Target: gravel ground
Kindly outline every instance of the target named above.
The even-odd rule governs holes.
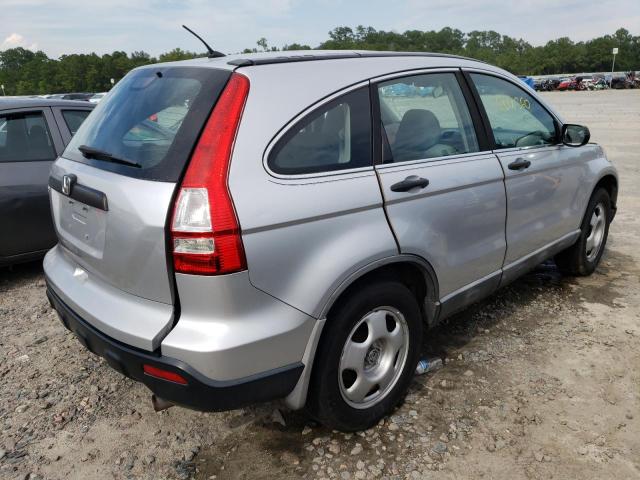
[[[617,91],[550,93],[547,97],[569,120],[590,125],[594,140],[602,143],[622,174],[619,210],[600,269],[590,278],[562,278],[552,263],[547,263],[506,289],[456,316],[430,334],[423,349],[446,358],[445,368],[433,374],[416,377],[406,401],[394,414],[369,431],[348,435],[318,427],[300,412],[289,412],[277,403],[225,413],[205,414],[176,407],[157,414],[152,410],[148,390],[111,370],[102,360],[86,352],[62,326],[47,304],[41,267],[35,263],[0,272],[0,479],[160,478],[196,479],[281,478],[322,478],[355,479],[373,478],[448,479],[472,478],[513,479],[640,478],[640,255],[638,251],[640,232],[640,91]]]

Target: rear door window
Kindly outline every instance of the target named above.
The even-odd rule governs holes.
[[[75,135],[80,126],[88,116],[90,112],[89,110],[62,110],[62,115],[68,128],[72,135]]]
[[[389,163],[442,157],[475,152],[479,150],[473,123],[457,79],[453,73],[434,73],[409,76],[391,80],[378,84],[378,94],[385,147],[384,162]]]
[[[0,162],[50,161],[55,160],[56,152],[42,111],[30,111],[0,115]]]
[[[273,172],[286,175],[316,173],[372,166],[371,143],[371,121],[368,89],[365,87],[351,92],[331,101],[315,110],[297,123],[279,141],[271,153],[268,162],[270,168]]]
[[[134,70],[119,82],[78,129],[64,153],[65,158],[89,164],[95,167],[138,178],[162,181],[177,181],[188,160],[194,145],[215,103],[230,75],[230,71],[208,68],[186,67],[155,67]],[[78,147],[85,147],[107,153],[113,157],[140,166],[135,167],[93,158],[87,158]]]

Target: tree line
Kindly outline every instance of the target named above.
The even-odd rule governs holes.
[[[467,33],[447,27],[437,31],[410,30],[400,33],[359,26],[355,28],[340,26],[328,33],[329,38],[315,48],[328,49],[352,49],[437,52],[460,55],[485,61],[520,75],[552,74],[611,70],[612,48],[620,48],[616,61],[616,71],[640,70],[640,36],[634,36],[628,30],[621,28],[611,35],[606,35],[586,41],[575,42],[567,37],[552,40],[541,46],[533,46],[524,40],[502,35],[494,31],[474,31]],[[50,58],[42,51],[33,52],[20,47],[0,51],[0,84],[4,85],[5,95],[21,95],[68,92],[95,92],[108,90],[111,86],[110,79],[120,80],[130,69],[146,64],[194,58],[206,54],[182,50],[178,48],[154,57],[143,51],[135,51],[131,54],[121,51],[100,55],[94,53],[63,55],[57,59]],[[296,43],[279,47],[269,46],[266,38],[260,38],[254,48],[246,48],[243,53],[270,51],[310,49],[308,45]]]

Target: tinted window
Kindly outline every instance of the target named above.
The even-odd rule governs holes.
[[[0,115],[0,162],[43,161],[50,161],[56,158],[55,150],[42,112],[32,112],[28,113],[17,113],[5,115]]]
[[[470,74],[477,89],[489,119],[497,148],[527,147],[553,144],[557,143],[556,129],[554,120],[550,113],[546,110],[526,91],[505,80],[491,76],[479,74]]]
[[[166,181],[177,181],[188,159],[201,130],[214,104],[229,78],[230,72],[209,68],[181,67],[160,67],[135,70],[126,75],[97,106],[92,113],[80,127],[65,151],[64,156],[70,159],[90,164],[96,167],[139,178]],[[139,164],[140,168],[84,157],[78,148],[83,145],[106,152],[115,157]]]
[[[378,91],[383,129],[391,155],[385,154],[385,163],[433,158],[479,151],[476,135],[471,118],[460,87],[453,73],[441,73],[410,76],[378,84]]]
[[[371,154],[371,123],[368,88],[363,88],[344,95],[322,106],[297,123],[278,143],[270,155],[269,166],[274,172],[284,174],[303,174],[363,167],[372,165]]]
[[[80,126],[86,118],[91,111],[85,110],[63,110],[62,113],[63,117],[68,128],[72,135],[75,135]]]

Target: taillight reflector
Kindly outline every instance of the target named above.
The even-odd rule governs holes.
[[[204,275],[214,275],[236,272],[246,269],[246,263],[239,225],[228,186],[229,166],[236,134],[249,90],[249,80],[244,76],[233,73],[210,116],[197,144],[181,185],[174,209],[171,226],[174,266],[175,272]]]
[[[144,373],[150,376],[161,379],[184,385],[188,384],[187,380],[179,374],[150,365],[144,363],[143,368]]]

